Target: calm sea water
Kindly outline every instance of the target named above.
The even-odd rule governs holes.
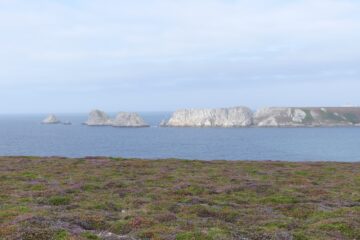
[[[24,155],[41,156],[64,156],[68,157],[101,156],[151,158],[173,158],[211,160],[219,159],[230,160],[277,160],[300,161],[360,161],[360,128],[249,128],[227,129],[217,128],[213,129],[205,128],[200,129],[194,128],[160,128],[156,126],[161,120],[168,117],[169,113],[142,113],[143,118],[153,127],[132,129],[124,128],[100,127],[89,127],[80,124],[88,118],[85,114],[71,115],[57,115],[63,120],[70,120],[74,125],[41,125],[40,121],[46,116],[40,115],[28,115],[0,116],[0,156],[15,156]]]

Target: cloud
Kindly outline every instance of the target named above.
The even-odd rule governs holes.
[[[273,97],[282,93],[278,89],[297,87],[303,91],[310,85],[323,92],[323,98],[333,105],[333,99],[328,95],[333,90],[326,88],[326,82],[348,85],[349,90],[355,87],[359,78],[360,34],[360,1],[320,0],[316,1],[304,0],[287,1],[281,0],[242,0],[186,0],[182,1],[170,0],[102,1],[98,0],[50,1],[0,0],[0,95],[12,90],[14,98],[21,91],[23,96],[50,91],[59,103],[66,93],[72,93],[68,101],[76,101],[76,93],[86,99],[90,93],[100,95],[99,104],[112,108],[105,100],[124,101],[113,92],[127,91],[126,97],[131,99],[137,96],[149,96],[153,100],[135,104],[140,109],[151,109],[161,105],[167,94],[174,96],[165,108],[172,109],[184,103],[181,93],[198,91],[200,99],[210,99],[208,105],[242,105],[226,94],[235,91],[242,93],[260,88],[262,92],[268,92],[261,100],[248,97],[251,101],[242,100],[254,106],[272,102]],[[356,96],[343,96],[335,100],[353,101],[359,103],[360,99]],[[44,111],[49,107],[41,104],[41,97],[36,97],[39,111]],[[300,100],[287,96],[286,103],[301,104]],[[75,111],[89,106],[86,102],[68,111]],[[209,97],[215,93],[223,97],[219,100]],[[152,96],[158,91],[162,92],[156,99]],[[0,111],[7,108],[0,104]],[[193,97],[193,105],[199,105]],[[318,104],[314,96],[312,104]],[[17,107],[20,112],[23,107]]]

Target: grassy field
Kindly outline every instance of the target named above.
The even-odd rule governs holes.
[[[315,163],[219,161],[147,160],[103,158],[70,159],[60,158],[16,157],[9,158],[2,157],[0,161],[0,239],[22,239],[27,240],[106,239],[110,240],[151,239],[187,240],[258,239],[300,240],[311,239],[360,239],[360,163]]]

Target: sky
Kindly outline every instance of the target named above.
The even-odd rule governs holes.
[[[0,0],[0,113],[65,113],[86,112],[96,108],[111,112],[122,111],[171,111],[181,108],[209,108],[245,105],[254,109],[267,106],[329,106],[360,105],[360,1],[356,0],[160,0],[135,0],[129,1],[111,0]]]

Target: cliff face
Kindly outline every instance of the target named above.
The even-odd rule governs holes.
[[[113,121],[112,126],[117,127],[148,127],[149,125],[136,113],[132,113],[120,112]]]
[[[252,117],[253,113],[249,108],[243,107],[234,107],[232,108],[208,109],[188,109],[180,110],[176,111],[168,121],[162,123],[161,126],[170,127],[246,127],[252,125]]]
[[[160,126],[167,127],[251,127],[249,126],[258,127],[325,127],[348,126],[360,126],[360,107],[327,107],[323,108],[319,107],[281,107],[273,107],[260,109],[253,114],[249,108],[243,107],[236,107],[232,108],[210,109],[189,109],[179,110],[173,113],[172,117],[168,121],[164,121]]]
[[[107,114],[105,112],[98,110],[94,110],[90,112],[88,120],[85,123],[85,125],[92,126],[103,126],[124,127],[148,127],[148,126],[142,118],[136,113],[130,113],[122,112],[117,115],[115,119],[113,119],[109,118]]]
[[[253,121],[255,126],[262,127],[305,127],[338,126],[356,126],[360,125],[360,108],[343,107],[315,108],[296,108],[292,107],[284,108],[277,108],[274,107],[270,108],[264,108],[257,111],[254,115]]]

